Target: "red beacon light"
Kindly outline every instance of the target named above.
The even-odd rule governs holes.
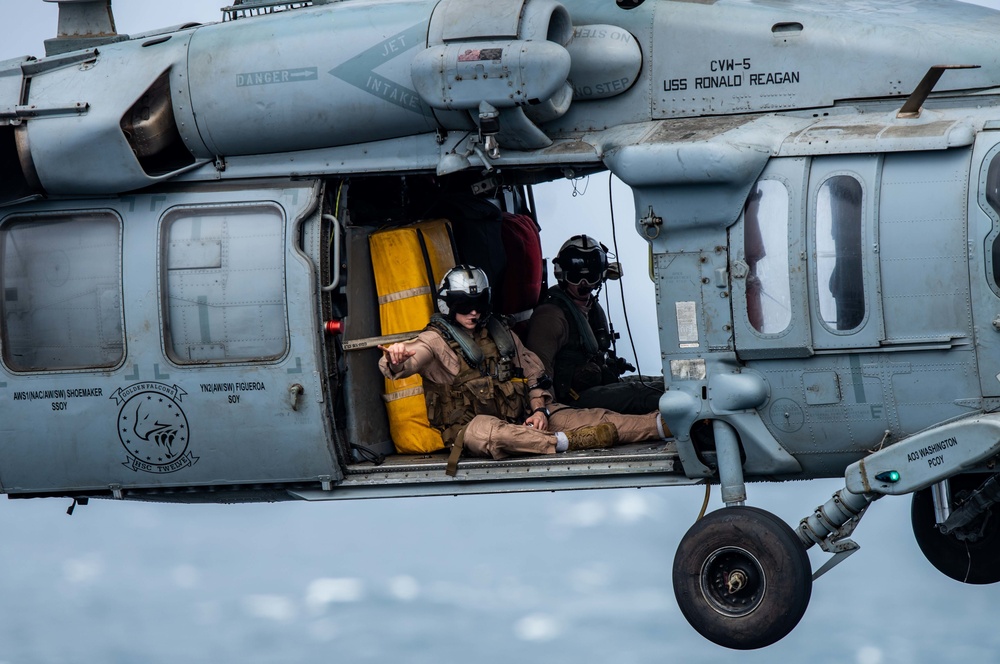
[[[344,324],[342,320],[329,320],[324,323],[324,329],[327,334],[335,335],[343,333],[344,329]]]

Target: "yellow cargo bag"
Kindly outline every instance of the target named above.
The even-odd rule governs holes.
[[[374,232],[369,239],[378,298],[382,336],[421,330],[426,326],[435,310],[435,289],[445,273],[455,265],[453,238],[448,220],[438,219]],[[421,376],[415,375],[402,380],[385,379],[385,399],[391,434],[397,453],[426,453],[442,449],[444,445],[439,432],[431,427],[428,420]]]

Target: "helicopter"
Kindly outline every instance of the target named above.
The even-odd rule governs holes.
[[[941,573],[965,583],[995,583],[999,530],[990,512],[1000,497],[995,464],[1000,448],[1000,59],[993,45],[1000,13],[963,3],[631,0],[243,0],[223,9],[223,21],[118,35],[109,0],[59,0],[59,29],[41,58],[25,56],[0,62],[0,277],[3,287],[0,365],[5,445],[0,448],[0,490],[11,498],[68,497],[80,505],[95,497],[169,502],[306,501],[702,484],[720,486],[725,507],[705,515],[685,535],[674,558],[674,592],[684,617],[707,639],[734,650],[766,647],[790,633],[807,609],[813,582],[859,549],[852,531],[880,496],[912,494],[912,527],[922,552]],[[484,211],[563,232],[558,221],[537,218],[532,186],[609,171],[633,190],[636,231],[648,244],[665,391],[658,408],[674,440],[503,461],[464,458],[452,477],[440,452],[408,443],[394,411],[422,403],[419,385],[388,386],[376,367],[380,344],[414,335],[427,322],[418,315],[390,324],[387,308],[416,295],[426,309],[440,269],[459,260],[487,262],[495,252]],[[845,487],[793,527],[747,503],[748,482],[843,478]],[[832,556],[814,574],[806,552],[815,545]],[[416,273],[423,282],[387,287],[383,280]]]

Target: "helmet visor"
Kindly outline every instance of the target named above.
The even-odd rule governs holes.
[[[490,312],[490,304],[491,300],[489,291],[485,291],[475,295],[471,295],[460,292],[454,292],[450,293],[447,299],[449,308],[456,313],[466,315],[474,311],[482,314]]]
[[[603,279],[594,275],[590,274],[585,275],[580,273],[566,272],[563,279],[567,284],[575,286],[587,287],[593,289],[602,283]]]
[[[556,260],[562,272],[556,275],[561,281],[571,285],[588,287],[592,289],[597,287],[605,280],[608,266],[606,255],[599,247],[581,248],[572,246],[563,249]]]

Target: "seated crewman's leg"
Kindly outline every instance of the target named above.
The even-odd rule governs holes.
[[[659,400],[663,393],[663,382],[661,378],[658,382],[649,381],[645,383],[637,381],[626,381],[593,387],[582,392],[579,396],[571,405],[575,408],[605,408],[618,413],[629,414],[645,414],[658,409]]]
[[[612,447],[620,442],[618,432],[614,424],[606,422],[594,425],[586,426],[562,432],[556,432],[557,436],[564,435],[568,438],[566,451],[607,448]]]
[[[641,415],[627,415],[601,408],[583,409],[568,408],[553,404],[550,408],[549,428],[553,431],[566,431],[605,422],[614,424],[617,429],[620,443],[630,443],[664,439],[671,435],[661,423],[658,411]]]
[[[465,448],[473,455],[488,456],[497,459],[530,454],[554,454],[557,450],[558,439],[554,433],[541,431],[522,425],[511,424],[492,416],[478,415],[466,427],[464,437]]]

